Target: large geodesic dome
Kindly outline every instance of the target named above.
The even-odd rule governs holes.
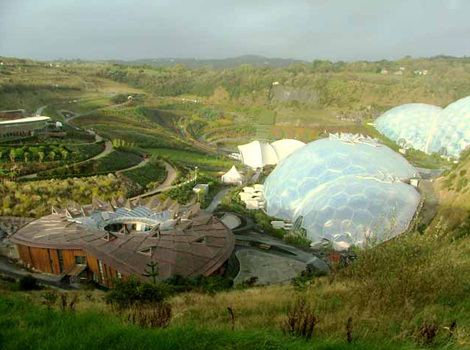
[[[307,237],[315,243],[325,239],[345,247],[364,244],[366,234],[372,239],[382,240],[399,234],[408,226],[418,206],[420,196],[413,187],[402,182],[419,176],[417,171],[400,155],[385,146],[371,140],[325,139],[310,143],[286,158],[268,177],[265,183],[264,192],[267,213],[272,216],[293,222],[301,217],[302,226],[307,232]]]
[[[376,129],[388,138],[394,141],[402,147],[407,149],[412,148],[425,152],[429,132],[436,118],[443,109],[436,106],[425,104],[417,104],[407,104],[396,107],[388,111],[379,117],[376,121]]]
[[[453,103],[446,107],[439,115],[436,123],[429,133],[429,148],[426,150],[430,153],[438,153],[450,156],[459,157],[461,152],[468,146],[470,145],[470,96]]]
[[[308,231],[308,238],[314,242],[318,242],[325,238],[332,242],[335,247],[346,248],[353,245],[362,246],[368,243],[381,242],[396,236],[406,230],[413,216],[420,201],[420,196],[413,187],[401,182],[384,181],[379,179],[350,175],[330,182],[311,191],[303,201],[294,214],[294,221],[302,216],[302,226]]]

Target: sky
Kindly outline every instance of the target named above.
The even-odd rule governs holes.
[[[130,60],[142,58],[224,58],[252,54],[274,57],[301,59],[305,60],[326,59],[337,61],[396,59],[409,55],[413,57],[426,57],[438,55],[470,56],[470,0],[218,0],[0,0],[0,56],[28,58],[43,60],[80,58],[90,60],[119,59]]]

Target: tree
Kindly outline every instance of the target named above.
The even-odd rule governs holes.
[[[63,150],[61,152],[62,159],[65,161],[67,159],[68,153],[67,151]]]
[[[9,155],[10,160],[11,162],[15,162],[15,159],[17,154],[15,149],[11,149]]]
[[[53,162],[55,158],[56,155],[55,152],[53,152],[53,151],[48,154],[49,159]]]
[[[30,153],[29,152],[25,152],[24,155],[24,162],[27,163],[28,163]]]
[[[44,152],[38,152],[39,162],[40,162],[42,163],[45,156]]]
[[[151,262],[147,264],[151,271],[146,270],[148,269],[143,270],[147,273],[141,275],[145,276],[143,277],[152,277],[153,283],[156,284],[157,284],[157,278],[159,275],[158,268],[158,264],[157,262],[152,260]]]

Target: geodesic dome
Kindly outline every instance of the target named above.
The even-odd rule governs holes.
[[[417,170],[400,155],[388,148],[369,139],[363,142],[337,139],[325,139],[310,143],[288,157],[269,175],[265,183],[264,192],[267,214],[293,222],[302,215],[302,225],[307,231],[307,237],[315,243],[323,238],[336,242],[342,241],[347,245],[364,243],[363,235],[367,232],[376,237],[381,236],[384,228],[391,228],[392,213],[395,209],[398,225],[390,234],[396,235],[408,225],[419,203],[419,195],[414,188],[402,182],[419,176]],[[375,228],[378,216],[383,216],[382,229]],[[340,221],[336,221],[340,215],[345,217]],[[349,209],[351,216],[345,216]],[[343,207],[350,208],[343,211]]]
[[[359,176],[350,175],[345,177],[339,178],[315,189],[310,192],[295,212],[293,217],[294,221],[302,216],[302,226],[307,230],[308,238],[314,242],[327,239],[340,247],[346,248],[352,245],[363,246],[369,241],[375,243],[381,242],[396,236],[407,229],[420,202],[420,196],[414,188],[402,182],[389,182],[374,178],[363,178]]]
[[[407,149],[413,148],[424,152],[426,147],[429,132],[432,127],[434,121],[442,110],[442,108],[436,106],[425,104],[407,104],[396,107],[388,111],[379,117],[376,121],[376,129],[388,138],[394,141],[402,147]]]
[[[470,96],[459,100],[449,105],[440,113],[434,126],[429,133],[429,146],[427,150],[430,153],[438,153],[450,156],[459,157],[461,152],[468,146],[470,145]]]

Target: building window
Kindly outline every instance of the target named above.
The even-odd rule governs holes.
[[[102,260],[98,260],[99,271],[100,273],[101,280],[104,285],[105,282],[105,278],[104,274],[103,265],[101,261]]]
[[[86,265],[86,256],[75,256],[75,264],[78,265]]]
[[[59,263],[60,270],[61,274],[64,270],[64,262],[62,252],[61,250],[57,250]]]

